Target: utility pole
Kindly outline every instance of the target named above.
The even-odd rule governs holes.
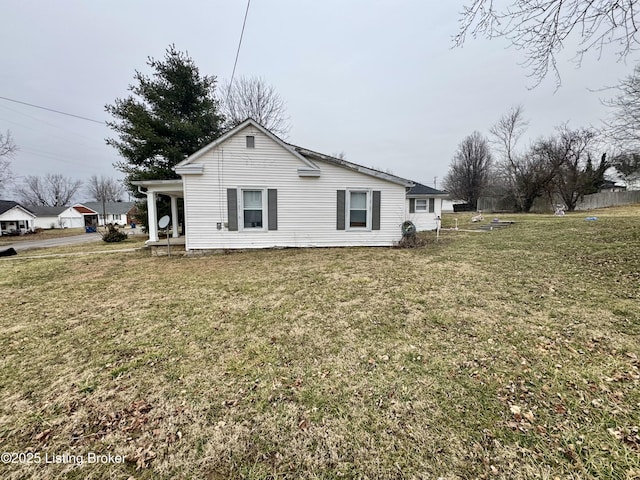
[[[437,189],[437,178],[439,177],[435,176],[434,177],[434,189]]]

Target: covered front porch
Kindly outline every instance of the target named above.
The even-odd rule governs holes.
[[[34,227],[34,223],[36,216],[28,210],[15,202],[4,202],[10,206],[0,214],[0,235],[18,235],[33,231]]]
[[[137,186],[140,193],[145,194],[147,198],[148,218],[146,226],[149,237],[146,243],[153,246],[160,245],[161,243],[159,236],[157,200],[161,196],[169,197],[170,201],[170,219],[171,235],[172,239],[181,239],[181,241],[171,240],[172,244],[184,246],[184,237],[180,236],[179,224],[178,199],[184,197],[184,188],[182,179],[176,179],[174,180],[161,180],[133,181],[132,184]],[[166,246],[166,239],[164,243]]]

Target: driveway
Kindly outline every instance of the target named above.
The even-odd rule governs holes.
[[[6,245],[0,246],[0,250],[3,250],[12,247],[18,252],[26,251],[31,249],[64,246],[87,243],[94,242],[102,239],[98,233],[92,233],[86,234],[56,238],[41,240],[29,240],[21,241]]]

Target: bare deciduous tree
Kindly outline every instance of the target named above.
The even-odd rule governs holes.
[[[113,178],[102,176],[99,177],[94,174],[89,178],[86,189],[89,195],[96,201],[102,203],[102,218],[106,220],[106,203],[120,201],[124,192],[124,187],[122,183]]]
[[[515,163],[517,159],[517,154],[516,150],[519,140],[526,131],[528,127],[528,121],[524,119],[524,111],[523,106],[519,105],[511,108],[507,113],[503,115],[493,127],[491,127],[490,132],[494,138],[494,143],[497,149],[502,155],[505,161],[511,164]]]
[[[616,87],[618,91],[618,95],[611,99],[602,102],[612,109],[610,117],[604,121],[605,125],[605,133],[607,137],[614,141],[621,150],[626,151],[636,151],[640,150],[640,64],[635,66],[633,73],[622,80]]]
[[[478,200],[487,186],[492,162],[492,157],[487,139],[476,130],[460,143],[442,185],[454,198],[465,200],[473,209],[477,208]]]
[[[546,140],[541,140],[533,146],[539,150],[540,155],[547,157],[549,165],[557,165],[556,174],[552,182],[553,190],[558,193],[569,211],[574,211],[578,202],[585,194],[593,193],[598,181],[597,177],[603,177],[605,171],[608,166],[604,156],[597,169],[593,169],[591,151],[596,135],[594,131],[589,129],[580,129],[572,130],[564,125],[557,129],[558,134]]]
[[[27,176],[22,183],[16,188],[16,192],[19,196],[22,202],[27,205],[48,206],[66,206],[81,187],[82,182],[78,180],[73,180],[60,174],[47,174],[43,177],[39,176]]]
[[[4,134],[0,133],[0,192],[5,188],[7,183],[12,179],[11,165],[10,161],[17,150],[17,148],[9,130]]]
[[[580,62],[584,54],[591,50],[595,50],[601,55],[605,46],[614,45],[618,56],[622,59],[638,46],[638,26],[640,22],[640,9],[636,7],[637,0],[512,0],[499,8],[495,6],[493,0],[470,0],[468,6],[465,6],[460,21],[460,29],[455,38],[455,45],[459,46],[463,45],[468,34],[474,37],[480,35],[488,38],[503,37],[510,41],[515,48],[525,51],[525,65],[530,71],[530,76],[535,79],[537,85],[552,71],[559,86],[560,78],[556,56],[563,48],[564,44],[572,33],[580,36],[579,48],[576,53],[576,60]]]
[[[222,111],[226,119],[228,129],[234,127],[248,118],[251,118],[277,135],[286,137],[290,129],[286,112],[285,103],[273,86],[266,84],[262,78],[256,77],[238,77],[231,85],[227,82],[221,89],[222,95],[221,103]]]
[[[526,131],[528,123],[524,118],[524,109],[520,106],[516,106],[503,115],[490,130],[501,157],[497,164],[496,175],[503,184],[519,211],[528,212],[531,208],[535,200],[549,190],[559,167],[559,159],[554,155],[550,155],[544,140],[540,140],[523,152],[517,152],[517,145],[520,138]]]
[[[124,185],[119,181],[110,177],[92,175],[87,182],[86,191],[92,199],[98,202],[116,202],[121,200],[124,192]]]
[[[525,176],[523,158],[516,150],[518,142],[527,129],[529,123],[524,118],[524,111],[522,106],[515,106],[502,116],[495,125],[491,127],[490,132],[494,140],[493,142],[501,156],[497,164],[495,172],[498,178],[514,198],[518,209],[523,210],[524,206],[524,193],[520,178]]]
[[[561,159],[550,151],[546,146],[545,140],[540,140],[533,144],[529,150],[517,158],[509,173],[513,182],[513,191],[517,192],[516,201],[519,210],[525,212],[529,212],[534,203],[537,198],[542,196],[551,190],[558,171],[561,165]]]

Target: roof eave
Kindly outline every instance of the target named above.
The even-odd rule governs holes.
[[[308,156],[312,158],[309,160],[317,160],[326,162],[332,164],[354,171],[407,187],[412,187],[416,184],[410,180],[353,163],[347,161],[309,150],[298,146],[292,145],[290,146],[303,156]]]
[[[173,170],[177,173],[185,167],[201,157],[248,126],[252,126],[256,128],[261,132],[295,156],[311,169],[318,167],[290,147],[291,146],[251,118],[248,119],[231,129],[215,140],[191,155],[176,165]]]

